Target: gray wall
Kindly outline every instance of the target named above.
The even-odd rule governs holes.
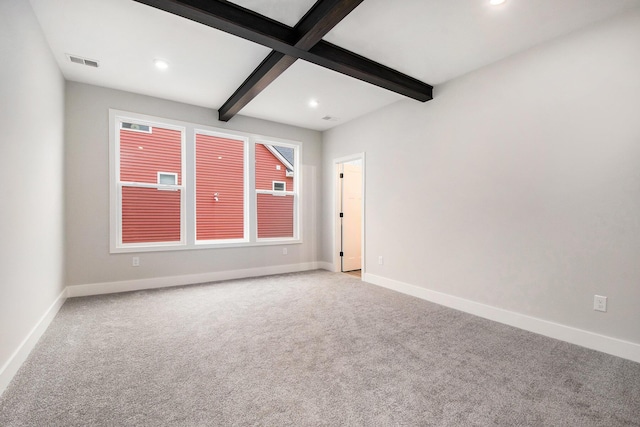
[[[319,254],[319,212],[321,151],[321,133],[261,120],[238,116],[226,123],[217,121],[217,113],[213,110],[135,94],[68,81],[66,95],[66,249],[66,265],[67,285],[77,285],[244,269],[311,262],[317,261]],[[131,267],[132,254],[109,254],[109,165],[108,112],[110,108],[155,116],[303,142],[303,244],[287,245],[288,255],[282,256],[282,246],[270,246],[140,253],[140,267]]]
[[[423,104],[405,100],[324,133],[323,145],[323,261],[332,262],[333,242],[331,202],[333,198],[332,159],[362,151],[366,152],[366,268],[368,273],[640,344],[640,116],[640,10],[626,16],[605,22],[476,71],[436,88],[434,101]],[[608,313],[592,311],[594,293],[609,297]],[[379,255],[385,256],[384,266],[376,262]]]
[[[0,69],[0,170],[0,312],[0,371],[11,355],[63,290],[63,224],[64,82],[28,1],[0,1],[0,53],[3,59]]]

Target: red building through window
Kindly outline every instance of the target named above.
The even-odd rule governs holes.
[[[273,238],[294,237],[294,195],[277,194],[274,190],[273,182],[284,182],[287,192],[294,192],[293,169],[293,149],[291,149],[291,158],[287,160],[285,149],[277,146],[262,144],[256,144],[256,167],[255,171],[256,179],[256,190],[270,191],[271,193],[257,193],[257,238]]]
[[[134,186],[137,184],[158,185],[159,173],[176,174],[176,185],[180,185],[182,180],[182,131],[155,127],[151,127],[149,132],[120,129],[120,181],[123,182],[121,193],[122,213],[122,243],[177,242],[181,241],[181,191],[177,189],[169,190],[152,187]]]
[[[183,202],[182,152],[183,136],[182,131],[153,126],[146,126],[123,123],[120,129],[119,152],[120,167],[122,244],[181,242]],[[204,133],[195,133],[195,220],[196,238],[198,242],[247,239],[246,198],[246,143],[245,139]],[[255,175],[257,230],[257,238],[294,238],[294,149],[261,143],[255,143]]]

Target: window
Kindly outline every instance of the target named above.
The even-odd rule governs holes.
[[[111,219],[111,252],[167,250],[273,244],[279,242],[300,242],[299,218],[300,182],[299,166],[301,145],[297,142],[260,138],[252,135],[130,113],[110,109]]]
[[[245,199],[246,163],[247,140],[236,136],[198,130],[195,135],[196,183],[196,205],[195,209],[196,223],[196,239],[198,243],[218,240],[239,241],[245,241],[247,236],[248,222],[247,207]]]
[[[177,178],[178,174],[176,173],[158,172],[158,176],[157,183],[163,185],[177,185]]]
[[[153,125],[132,121],[121,122],[118,130],[115,149],[117,153],[118,167],[116,173],[116,198],[118,217],[116,234],[121,247],[171,245],[184,243],[184,217],[182,213],[185,203],[183,187],[179,179],[183,176],[184,162],[184,128],[162,125]],[[160,190],[174,190],[169,192]]]
[[[137,123],[122,122],[120,127],[122,128],[120,129],[126,129],[132,131],[148,133],[151,133],[151,127],[147,125],[144,125]]]
[[[257,239],[290,238],[294,236],[295,225],[296,195],[294,175],[295,169],[295,148],[287,146],[277,145],[262,142],[255,145],[255,183],[257,198]],[[291,172],[290,177],[286,172]]]

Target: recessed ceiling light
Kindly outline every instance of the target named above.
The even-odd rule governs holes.
[[[317,108],[319,105],[318,101],[314,99],[311,99],[308,104],[310,108]]]
[[[162,59],[154,59],[154,64],[157,68],[162,70],[167,69],[169,65],[167,61]]]
[[[505,3],[506,0],[490,0],[490,4],[495,6],[500,5],[504,3]]]

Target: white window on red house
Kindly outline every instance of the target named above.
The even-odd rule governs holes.
[[[257,237],[261,239],[284,238],[295,238],[296,191],[295,180],[296,149],[292,147],[261,143],[257,143],[255,147],[255,184],[257,200]]]
[[[248,226],[246,221],[245,184],[245,159],[247,141],[242,138],[208,132],[198,132],[195,137],[196,179],[196,242],[245,239]]]
[[[119,213],[119,244],[124,246],[135,244],[180,243],[183,239],[183,228],[182,207],[184,202],[182,187],[184,130],[177,128],[170,128],[159,125],[120,121],[119,132],[117,140],[118,176],[117,184]]]
[[[157,182],[158,184],[167,185],[177,185],[178,183],[177,178],[178,174],[176,173],[158,172],[158,178]]]

